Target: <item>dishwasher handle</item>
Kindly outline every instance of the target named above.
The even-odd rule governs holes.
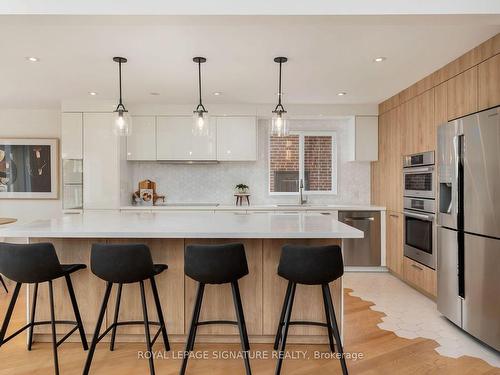
[[[348,218],[344,218],[343,221],[347,222],[362,221],[373,221],[376,219],[373,217],[360,218],[350,217],[346,217]]]

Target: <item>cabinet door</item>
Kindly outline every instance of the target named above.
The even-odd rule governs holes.
[[[219,117],[216,119],[217,133],[217,160],[224,161],[253,161],[257,160],[257,125],[255,117]]]
[[[402,276],[403,264],[403,216],[400,212],[387,211],[386,236],[386,257],[387,267],[396,274]]]
[[[478,76],[478,98],[479,110],[485,109],[500,105],[500,54],[497,54],[479,65]]]
[[[477,111],[478,109],[478,68],[476,66],[450,79],[447,83],[447,104],[448,120],[455,119]]]
[[[398,108],[396,108],[388,112],[389,116],[388,121],[388,138],[386,156],[387,180],[383,181],[383,189],[387,195],[386,204],[386,209],[397,212],[402,211],[402,167],[401,144],[401,133],[400,112]]]
[[[389,147],[388,146],[390,134],[389,132],[390,120],[390,111],[379,115],[378,132],[378,140],[379,144],[378,161],[371,163],[371,198],[372,204],[387,206],[387,195],[385,189],[385,184],[389,178],[388,160]]]
[[[434,297],[437,295],[437,282],[436,271],[423,265],[408,258],[404,257],[403,262],[403,267],[404,277],[405,281],[415,286],[421,290],[425,292]]]
[[[401,138],[403,155],[418,153],[435,149],[436,133],[434,115],[434,89],[431,89],[413,98],[401,106],[401,119],[402,129]]]
[[[114,134],[113,114],[103,113],[85,113],[83,116],[84,136],[83,155],[83,169],[84,209],[118,209],[120,205],[120,184],[119,161],[119,137]]]
[[[216,128],[213,119],[210,123],[209,128],[208,135],[204,136],[194,135],[192,131],[193,120],[192,117],[173,117],[161,116],[157,118],[157,140],[156,145],[157,160],[216,160]]]
[[[62,159],[83,159],[83,113],[62,113],[61,130],[61,141],[62,145],[61,150]]]
[[[133,116],[132,129],[131,133],[127,138],[127,160],[156,160],[156,120],[155,116]]]
[[[374,161],[378,160],[378,120],[377,116],[356,116],[355,121],[355,153],[354,160],[359,161]]]

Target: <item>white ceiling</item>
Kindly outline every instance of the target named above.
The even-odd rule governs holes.
[[[117,93],[117,65],[111,59],[118,54],[130,60],[123,68],[125,103],[157,103],[180,104],[195,103],[197,93],[197,67],[191,60],[196,55],[206,56],[208,61],[203,67],[204,94],[206,103],[271,103],[275,101],[277,89],[277,67],[272,58],[279,55],[289,56],[289,62],[284,65],[284,103],[318,104],[333,103],[378,103],[427,75],[500,31],[500,15],[469,16],[83,16],[0,16],[0,107],[59,107],[62,100],[89,100],[88,91],[99,92],[92,100],[116,99]],[[28,56],[40,57],[40,63],[30,63],[24,59]],[[379,65],[371,60],[379,55],[388,59]],[[339,91],[348,92],[345,97],[336,96]],[[217,97],[211,94],[216,91],[224,93]],[[151,96],[150,92],[159,92],[161,96]]]

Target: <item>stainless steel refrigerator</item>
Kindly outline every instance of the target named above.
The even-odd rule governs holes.
[[[438,261],[437,266],[438,288],[437,309],[450,320],[472,335],[495,349],[500,351],[500,106],[442,124],[438,129],[438,220]]]

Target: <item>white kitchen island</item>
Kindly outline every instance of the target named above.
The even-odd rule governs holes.
[[[239,282],[248,330],[252,342],[273,342],[287,283],[276,274],[281,248],[286,243],[313,245],[341,244],[343,238],[363,238],[362,232],[338,221],[333,216],[316,213],[276,213],[263,212],[245,213],[223,212],[140,212],[95,211],[10,226],[0,230],[0,237],[11,238],[26,238],[27,243],[53,242],[62,263],[83,263],[89,265],[91,243],[146,243],[150,248],[155,262],[168,264],[169,269],[156,278],[169,335],[172,341],[184,341],[188,329],[197,283],[184,276],[184,247],[189,244],[242,242],[245,247],[250,273]],[[72,275],[83,320],[88,336],[93,332],[106,282],[96,278],[88,268]],[[226,286],[207,286],[200,319],[215,320],[231,320],[235,319],[230,287]],[[298,285],[292,319],[324,321],[324,312],[320,287]],[[142,320],[139,287],[134,284],[124,286],[120,314],[120,320]],[[237,342],[239,338],[236,327],[225,326],[204,326],[199,328],[199,341]],[[311,343],[327,342],[324,328],[312,326],[293,326],[290,330],[290,342]],[[72,319],[72,313],[66,302],[69,297],[61,280],[55,282],[56,319]],[[141,341],[143,337],[143,327],[123,326],[118,330],[117,341]],[[343,311],[342,279],[331,284],[332,296],[342,330]],[[43,286],[39,292],[36,318],[45,320],[49,315],[47,290]],[[35,339],[44,341],[50,339],[45,327],[37,327]],[[109,303],[105,322],[110,323],[115,303]],[[150,308],[151,320],[156,319],[154,309]],[[153,306],[152,296],[148,295],[148,305]]]

